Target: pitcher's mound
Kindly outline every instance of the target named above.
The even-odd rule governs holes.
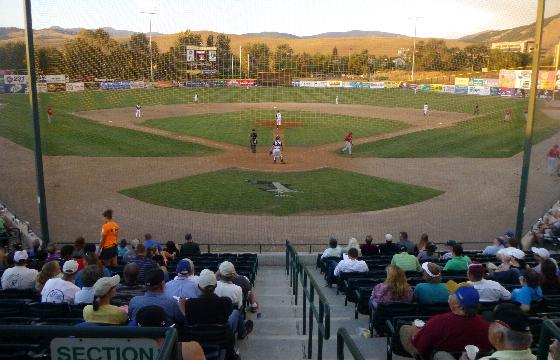
[[[296,121],[283,121],[281,127],[285,128],[290,127],[297,127],[304,126],[304,122]],[[255,126],[268,127],[275,127],[276,125],[275,121],[257,121]]]

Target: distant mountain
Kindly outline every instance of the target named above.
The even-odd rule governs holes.
[[[379,31],[370,31],[354,30],[343,32],[328,32],[315,35],[300,37],[303,38],[329,38],[350,37],[406,37],[403,35]]]
[[[261,32],[257,33],[247,33],[242,35],[244,36],[259,37],[276,38],[295,39],[299,38],[298,36],[291,34],[287,33],[273,32]]]

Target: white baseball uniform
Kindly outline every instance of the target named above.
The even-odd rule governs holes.
[[[282,125],[282,116],[280,112],[277,112],[275,118],[276,123],[276,127],[278,127]]]
[[[338,106],[339,102],[339,96],[337,95],[335,99],[335,102]]]
[[[273,161],[276,162],[276,158],[279,157],[280,157],[280,159],[283,163],[282,144],[281,140],[277,139],[273,142],[272,151]]]
[[[197,93],[195,93],[193,99],[194,99],[194,103],[198,103],[199,98]]]
[[[141,108],[140,104],[137,104],[136,106],[136,110],[135,117],[137,118],[141,117]]]
[[[428,115],[429,109],[428,104],[425,104],[423,107],[423,112],[424,116]]]

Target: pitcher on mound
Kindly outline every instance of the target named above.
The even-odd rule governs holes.
[[[278,109],[275,116],[275,121],[276,129],[278,129],[282,124],[282,115]]]
[[[283,162],[284,164],[283,151],[283,145],[281,139],[279,135],[277,135],[273,144],[271,148],[270,153],[272,155],[273,159],[273,163],[276,163],[277,157],[279,157],[282,164]]]

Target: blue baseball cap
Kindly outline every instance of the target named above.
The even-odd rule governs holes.
[[[479,303],[479,293],[474,287],[470,286],[462,286],[456,289],[455,294],[460,303],[463,308],[472,308],[476,307]]]
[[[183,259],[179,261],[176,266],[176,272],[179,274],[186,274],[192,272],[191,266],[189,261],[187,259]]]

